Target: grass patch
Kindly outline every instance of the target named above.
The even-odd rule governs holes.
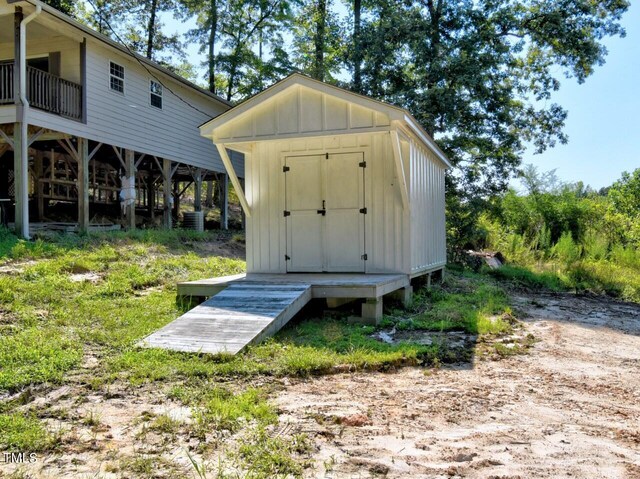
[[[569,285],[564,282],[557,274],[550,271],[544,271],[536,272],[530,269],[521,266],[505,265],[499,268],[488,270],[490,275],[498,279],[511,282],[516,285],[532,288],[544,288],[549,290],[558,291],[568,288]]]
[[[214,387],[205,392],[203,396],[197,401],[198,405],[194,409],[194,415],[196,426],[196,431],[200,431],[200,435],[204,437],[207,432],[224,430],[234,432],[238,430],[242,424],[254,421],[263,426],[277,422],[277,415],[274,408],[266,401],[266,394],[262,390],[251,388],[236,394],[227,389],[219,387]]]
[[[0,389],[12,391],[29,384],[62,382],[66,373],[80,364],[83,353],[97,350],[104,359],[93,377],[97,385],[122,378],[135,383],[196,378],[249,377],[258,375],[301,376],[344,370],[383,370],[400,366],[454,361],[459,359],[441,344],[422,345],[414,343],[387,344],[370,337],[376,329],[336,319],[308,319],[290,325],[271,340],[238,356],[186,354],[159,350],[134,348],[137,341],[178,316],[181,312],[175,301],[175,283],[179,281],[242,272],[244,262],[227,258],[198,256],[193,249],[197,243],[218,238],[216,234],[181,231],[137,230],[80,236],[54,236],[47,242],[23,242],[4,232],[0,239],[5,256],[21,273],[0,277],[0,295],[5,305],[2,313],[11,320],[0,327],[6,338],[0,348]],[[502,333],[509,331],[509,322],[501,319],[510,312],[505,292],[483,276],[459,273],[449,276],[444,285],[416,293],[411,311],[392,311],[383,326],[432,331],[466,331],[473,334]]]
[[[166,414],[161,414],[156,417],[151,423],[149,427],[152,430],[156,432],[165,434],[174,435],[177,433],[180,428],[180,422],[172,418]]]
[[[216,234],[181,231],[149,231],[119,232],[80,236],[55,234],[49,241],[22,241],[3,230],[0,234],[0,258],[16,272],[0,276],[0,331],[4,338],[0,346],[0,390],[12,391],[29,384],[62,381],[65,373],[78,366],[85,350],[107,349],[110,357],[130,348],[136,341],[178,316],[180,312],[175,303],[175,283],[179,281],[241,272],[244,268],[243,261],[220,257],[202,258],[192,251],[193,243],[216,239]],[[89,273],[90,281],[82,278]]]
[[[65,372],[79,364],[82,356],[82,346],[79,342],[66,337],[63,331],[56,327],[44,329],[30,327],[25,329],[7,333],[0,342],[0,389],[14,390],[26,384],[46,382],[61,382]]]
[[[517,286],[535,289],[545,289],[553,291],[563,291],[590,292],[597,294],[605,294],[634,302],[640,302],[640,267],[631,261],[601,259],[597,260],[585,259],[561,267],[557,263],[547,262],[533,263],[527,266],[517,265],[505,265],[500,268],[488,271],[490,275],[498,279],[509,282]]]
[[[389,318],[387,324],[393,325],[400,330],[463,331],[472,334],[504,334],[512,331],[511,310],[507,294],[502,288],[482,275],[469,272],[457,272],[448,275],[444,284],[421,290],[415,294],[409,317],[401,311]]]
[[[11,414],[0,414],[0,449],[9,452],[13,451],[18,452],[38,452],[50,449],[56,444],[56,437],[50,434],[46,429],[40,420],[33,416],[27,415],[20,413],[13,413]]]
[[[310,461],[301,460],[301,456],[309,454],[311,449],[310,442],[305,434],[297,434],[290,438],[271,437],[265,428],[260,427],[248,437],[242,440],[235,456],[244,472],[243,477],[254,479],[281,478],[290,477],[302,477],[304,469],[310,466]]]

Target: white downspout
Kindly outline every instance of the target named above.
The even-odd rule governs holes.
[[[20,178],[21,189],[20,193],[22,206],[22,227],[21,236],[27,239],[29,238],[29,199],[28,176],[28,112],[29,104],[26,95],[27,84],[26,73],[26,26],[42,12],[41,4],[37,4],[35,11],[22,20],[20,24],[20,91],[19,95],[22,106],[21,137],[21,144],[20,148],[22,157],[21,165]]]

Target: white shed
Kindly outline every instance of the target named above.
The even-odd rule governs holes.
[[[217,146],[246,214],[247,273],[401,273],[413,277],[443,269],[446,262],[445,226],[445,171],[452,165],[433,140],[407,111],[297,74],[293,74],[257,95],[200,126],[201,135],[210,138]],[[245,155],[244,192],[226,150],[238,151]]]

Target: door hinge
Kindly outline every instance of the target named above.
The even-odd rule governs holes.
[[[284,212],[284,217],[287,217],[291,215],[291,212],[286,210]]]
[[[326,153],[325,159],[327,159],[328,161],[329,157],[329,153]]]
[[[283,172],[285,173],[289,171],[290,171],[290,167],[288,166],[283,166]]]
[[[367,261],[368,257],[368,256],[366,253],[362,255],[361,258],[362,260]]]
[[[359,163],[359,167],[364,168],[366,168],[366,161],[361,162]]]
[[[366,208],[362,208],[358,211],[362,214],[367,214],[367,208],[365,207]]]
[[[289,261],[291,258],[287,255],[285,253],[285,261]]]

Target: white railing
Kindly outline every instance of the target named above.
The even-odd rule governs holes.
[[[0,66],[0,104],[14,103],[14,87],[13,64],[7,63],[2,63]]]
[[[27,96],[30,106],[68,118],[76,120],[82,120],[82,86],[35,68],[27,66]],[[0,64],[0,104],[14,103],[14,84],[13,63]]]

